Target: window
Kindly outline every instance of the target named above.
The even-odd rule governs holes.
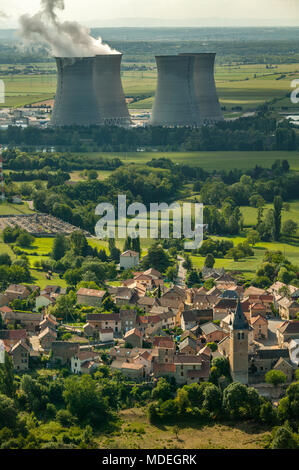
[[[181,376],[183,377],[184,376],[184,372],[181,372]]]

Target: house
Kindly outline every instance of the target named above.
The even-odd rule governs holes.
[[[297,301],[297,300],[290,299],[286,297],[281,298],[283,299],[278,300],[277,305],[278,303],[279,314],[282,319],[287,320],[295,319],[296,318],[298,313],[299,313],[299,305]]]
[[[121,367],[121,371],[123,375],[129,378],[136,380],[142,380],[145,376],[146,375],[145,366],[141,363],[130,363],[124,362]]]
[[[104,329],[100,329],[99,332],[99,338],[102,343],[110,343],[114,341],[114,330],[111,328],[106,328]]]
[[[179,350],[181,354],[185,354],[192,355],[196,354],[197,350],[197,342],[192,337],[188,336],[179,344]]]
[[[87,314],[86,316],[86,320],[88,324],[89,324],[97,330],[104,329],[112,329],[114,333],[115,334],[119,334],[121,331],[121,324],[120,315],[115,313],[111,313],[113,314]]]
[[[258,288],[253,286],[251,286],[247,288],[244,293],[244,298],[252,296],[260,296],[266,294],[266,291],[263,289]]]
[[[195,355],[186,355],[178,354],[174,356],[175,373],[174,376],[178,384],[191,383],[197,383],[205,381],[208,381],[210,373],[210,362],[205,358],[201,356]]]
[[[204,266],[202,270],[202,275],[204,279],[208,279],[211,278],[216,279],[220,277],[221,275],[225,274],[225,269],[223,268],[215,269],[217,268],[208,268]]]
[[[126,305],[131,304],[135,305],[137,302],[138,298],[138,294],[136,289],[132,288],[133,289],[126,287],[117,287],[116,290],[114,297],[115,299],[115,303],[118,305]]]
[[[257,316],[261,316],[266,317],[269,311],[268,308],[263,302],[259,301],[257,302],[251,303],[249,307],[250,315],[252,317]]]
[[[289,349],[290,359],[293,365],[297,367],[299,367],[299,339],[292,339],[289,344]]]
[[[4,294],[8,300],[8,304],[14,300],[18,299],[23,300],[27,298],[30,294],[30,290],[25,286],[21,285],[12,284],[5,290]]]
[[[182,330],[184,331],[186,330],[190,330],[197,325],[213,320],[213,309],[207,309],[201,310],[197,309],[194,309],[190,310],[186,310],[182,312],[181,317],[181,321],[180,325]]]
[[[136,310],[132,309],[121,309],[119,314],[121,323],[121,329],[122,333],[125,333],[130,330],[136,327],[137,318],[137,314]]]
[[[138,266],[139,262],[139,253],[131,250],[127,250],[120,255],[120,268],[123,269],[130,269],[135,267]]]
[[[158,350],[157,351],[157,355],[154,360],[155,363],[164,364],[169,363],[173,363],[174,357],[176,350],[176,346],[173,340],[169,337],[158,336],[153,338],[153,348]]]
[[[253,329],[253,336],[254,340],[264,339],[268,339],[268,320],[263,316],[259,315],[250,318],[250,324]]]
[[[99,355],[90,350],[88,351],[80,351],[75,354],[72,356],[70,361],[71,365],[71,369],[72,373],[76,374],[80,374],[87,369],[90,373],[94,371],[98,367],[99,363],[95,362],[99,360]]]
[[[40,322],[39,327],[41,332],[42,331],[47,328],[49,328],[55,330],[56,330],[58,324],[54,316],[50,315],[48,315]]]
[[[159,314],[158,315],[162,321],[162,329],[172,329],[175,327],[176,319],[176,315],[172,309],[167,309],[169,310]]]
[[[148,313],[154,306],[158,304],[159,305],[156,298],[144,296],[138,299],[137,304],[139,308],[143,309],[144,313]]]
[[[173,286],[164,293],[161,298],[160,301],[167,300],[174,301],[178,304],[185,301],[187,297],[185,290],[177,286]],[[163,305],[162,302],[161,305]]]
[[[53,341],[56,341],[57,335],[56,331],[54,329],[47,327],[41,331],[38,337],[40,344],[40,345],[44,351],[48,351],[51,350]]]
[[[4,344],[8,347],[11,348],[20,341],[22,340],[26,340],[27,337],[27,333],[25,329],[19,329],[17,330],[0,330],[0,340],[3,340]]]
[[[26,330],[30,332],[38,332],[40,323],[43,317],[41,314],[36,314],[28,312],[18,312],[12,311],[2,314],[2,318],[6,325],[10,325],[8,324],[19,326]]]
[[[224,298],[218,300],[213,309],[213,320],[220,320],[220,321],[227,316],[230,311],[235,311],[237,303],[236,299]]]
[[[63,366],[64,365],[70,364],[71,358],[77,354],[78,354],[80,350],[80,346],[79,343],[66,342],[62,341],[54,341],[51,348],[52,352],[52,361],[55,365],[55,363],[59,364]]]
[[[137,364],[141,364],[144,368],[146,375],[150,375],[152,371],[153,365],[153,358],[152,354],[148,351],[145,350],[137,355],[134,359],[134,363]]]
[[[55,293],[53,297],[51,294],[42,294],[35,298],[35,311],[39,311],[42,309],[44,309],[51,305],[54,305],[57,299],[55,295]]]
[[[257,375],[264,376],[268,371],[272,370],[275,365],[280,358],[284,359],[289,360],[289,353],[288,349],[278,349],[264,348],[262,349],[257,349],[254,353],[250,353],[248,357],[249,363],[249,372],[253,375]],[[264,382],[264,378],[260,380]]]
[[[27,343],[25,339],[21,339],[21,340],[17,342],[14,346],[12,346],[8,352],[8,353],[12,358],[14,369],[18,371],[24,371],[29,369],[30,348]]]
[[[288,383],[292,382],[294,373],[294,369],[289,360],[281,357],[274,366],[273,368],[274,370],[278,370],[284,373],[285,374],[287,379],[286,378],[287,383]]]
[[[125,342],[129,344],[133,347],[142,347],[143,337],[143,336],[140,330],[136,328],[135,328],[125,333],[125,334],[123,338],[125,341]]]
[[[280,347],[284,347],[285,343],[289,343],[292,339],[299,339],[299,322],[293,321],[285,321],[277,328],[276,332],[278,343]]]
[[[85,288],[80,288],[77,292],[77,294],[78,304],[92,306],[97,307],[101,306],[102,302],[106,295],[106,292],[102,290],[89,289]]]
[[[154,280],[162,280],[163,278],[162,274],[157,270],[153,268],[149,268],[149,269],[143,272],[143,274],[149,276]]]
[[[213,342],[218,342],[228,335],[229,334],[222,329],[222,328],[215,324],[211,322],[209,322],[200,326],[203,338],[205,339],[206,343]]]

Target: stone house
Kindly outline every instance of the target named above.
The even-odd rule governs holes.
[[[136,310],[131,309],[127,310],[122,309],[119,314],[121,323],[121,330],[123,334],[132,329],[136,327],[137,318],[137,314]]]
[[[30,294],[31,293],[29,289],[25,286],[21,285],[12,284],[5,290],[4,294],[6,297],[9,303],[16,299],[23,300],[27,298]]]
[[[178,384],[183,384],[198,383],[204,381],[208,381],[210,373],[210,362],[202,357],[197,355],[183,355],[179,354],[174,357],[175,372],[174,376]]]
[[[191,337],[186,337],[179,345],[179,350],[181,354],[194,355],[196,354],[197,350],[197,342]]]
[[[105,291],[101,290],[82,288],[80,288],[77,292],[77,294],[78,304],[91,306],[96,307],[100,307],[106,295],[107,295]]]
[[[150,375],[152,371],[153,365],[153,358],[152,354],[147,351],[143,351],[143,352],[138,354],[134,359],[134,363],[137,364],[141,364],[144,368],[146,375]]]
[[[123,338],[125,341],[127,343],[134,347],[138,347],[141,348],[142,346],[143,340],[143,336],[139,329],[135,328],[125,333],[125,334]]]
[[[183,331],[191,329],[197,325],[199,325],[208,321],[212,321],[213,319],[213,310],[211,309],[202,310],[198,309],[194,309],[190,310],[186,310],[181,313],[180,322],[180,326]]]
[[[139,255],[139,253],[131,250],[127,250],[120,255],[120,268],[123,269],[130,269],[135,267],[138,266],[140,260]]]
[[[253,336],[254,340],[265,339],[269,338],[268,337],[268,321],[264,316],[258,315],[260,316],[255,316],[250,318],[250,324],[253,329]]]
[[[282,372],[286,375],[287,379],[287,383],[288,383],[292,382],[294,374],[294,369],[293,367],[287,359],[281,357],[274,366],[273,368],[274,370],[278,370]]]
[[[293,321],[285,321],[277,328],[276,332],[278,343],[281,348],[284,347],[285,343],[289,343],[292,339],[299,339],[299,322]]]
[[[112,329],[115,335],[118,335],[121,331],[121,324],[120,315],[115,313],[111,313],[113,314],[87,314],[86,318],[87,324],[89,324],[94,328],[97,330],[104,329]]]
[[[42,314],[37,314],[26,312],[17,312],[13,311],[2,314],[2,318],[6,325],[10,325],[8,324],[19,326],[26,330],[30,332],[35,332],[39,331],[39,327],[40,323],[43,318]]]
[[[223,299],[219,299],[215,305],[214,304],[213,313],[213,321],[220,320],[220,321],[224,318],[231,312],[229,311],[235,311],[237,303],[236,299],[229,299],[225,298]]]
[[[25,371],[29,369],[30,348],[27,343],[26,340],[22,339],[21,340],[17,342],[14,346],[12,346],[8,353],[12,358],[14,369],[18,371]]]
[[[88,351],[81,351],[77,352],[74,356],[72,356],[70,361],[71,365],[71,369],[72,373],[76,374],[80,374],[83,372],[84,364],[86,365],[85,369],[88,369],[90,373],[91,372],[95,369],[96,369],[98,365],[95,361],[99,361],[99,355],[90,350]],[[92,361],[94,365],[93,369],[92,367],[87,367],[90,365],[85,363],[91,363]]]
[[[55,363],[62,365],[69,365],[72,357],[79,353],[80,349],[80,347],[79,343],[75,343],[60,341],[54,341],[52,344],[52,361],[55,365]]]
[[[20,341],[22,340],[26,340],[27,338],[27,333],[25,329],[19,329],[17,330],[0,330],[0,340],[3,340],[4,344],[8,347],[11,348]]]
[[[287,360],[289,360],[289,353],[288,349],[277,349],[265,348],[263,349],[259,349],[254,353],[249,353],[249,372],[253,375],[257,376],[261,376],[261,381],[264,381],[264,378],[263,378],[268,371],[272,370],[275,365],[280,358]]]
[[[228,333],[222,329],[222,328],[215,324],[211,322],[200,325],[202,336],[205,339],[206,343],[213,342],[219,343],[222,339],[228,335]]]
[[[41,331],[38,337],[40,344],[40,345],[44,351],[48,351],[51,350],[53,341],[56,341],[57,335],[56,331],[54,329],[47,327]]]
[[[299,313],[299,305],[297,301],[286,297],[281,298],[283,299],[278,300],[277,305],[278,303],[278,308],[280,317],[285,320],[289,320],[294,319],[296,318],[298,313]]]
[[[123,375],[129,378],[136,380],[141,380],[145,378],[146,374],[145,367],[143,364],[139,363],[130,363],[124,362],[121,367],[121,371]]]
[[[99,332],[99,338],[102,343],[110,343],[114,341],[114,332],[112,328],[107,328],[105,329],[100,329]]]

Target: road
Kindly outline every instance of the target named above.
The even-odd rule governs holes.
[[[181,287],[185,287],[185,284],[187,272],[185,268],[183,266],[184,260],[185,262],[184,258],[178,255],[177,259],[178,259],[179,266],[178,271],[178,276],[176,280],[176,284]]]

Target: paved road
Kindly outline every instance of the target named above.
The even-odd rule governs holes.
[[[179,256],[178,257],[178,261],[179,265],[178,272],[178,276],[176,280],[176,284],[181,287],[185,287],[185,284],[187,272],[185,268],[183,267],[184,259],[183,257]]]

